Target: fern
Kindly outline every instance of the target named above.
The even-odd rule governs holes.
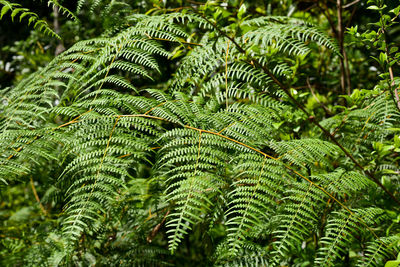
[[[367,177],[371,169],[381,179],[398,179],[395,175],[398,166],[393,159],[371,156],[371,149],[382,150],[384,139],[395,138],[393,132],[399,125],[398,111],[385,91],[354,108],[324,120],[319,128],[331,139],[323,138],[319,131],[305,125],[302,133],[292,128],[308,120],[316,121],[298,102],[301,96],[293,96],[283,83],[293,85],[299,62],[318,47],[324,46],[338,55],[340,49],[322,30],[300,19],[276,16],[243,19],[240,30],[234,31],[232,27],[220,27],[204,15],[188,11],[169,13],[155,9],[147,15],[133,14],[124,1],[78,1],[77,12],[89,5],[91,12],[104,8],[106,13],[120,6],[127,15],[124,21],[97,38],[78,42],[56,57],[45,67],[2,93],[0,136],[0,180],[4,186],[29,179],[44,168],[52,187],[47,189],[41,202],[58,209],[57,221],[47,227],[49,234],[31,247],[30,253],[42,255],[30,265],[72,265],[81,260],[84,264],[135,265],[157,266],[167,265],[181,258],[167,255],[168,251],[175,255],[190,254],[190,250],[182,252],[182,247],[195,238],[204,241],[208,263],[220,266],[274,266],[307,263],[322,266],[337,266],[352,250],[360,266],[378,266],[399,251],[393,215],[383,205],[385,198],[374,180]],[[35,16],[15,4],[4,2],[13,17]],[[162,76],[171,59],[179,62],[173,77],[168,81]],[[305,248],[310,257],[302,260],[295,254]],[[96,248],[90,251],[80,249],[91,241]],[[18,243],[6,241],[9,248],[18,247]],[[191,234],[198,228],[202,229],[200,236]],[[302,109],[309,117],[297,116]],[[363,173],[354,167],[366,166]],[[58,2],[52,0],[51,5],[60,7]],[[188,24],[197,26],[193,33]],[[101,255],[100,251],[106,251],[108,256]],[[390,154],[394,148],[385,148]]]

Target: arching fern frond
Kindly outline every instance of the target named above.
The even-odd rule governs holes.
[[[256,43],[260,41],[265,46],[274,44],[279,50],[286,51],[290,53],[298,53],[303,54],[309,51],[302,43],[304,43],[308,40],[314,41],[320,45],[323,45],[334,51],[335,53],[340,54],[338,45],[322,31],[310,23],[300,19],[296,18],[277,16],[267,16],[245,21],[245,25],[252,26],[257,26],[256,32],[250,31],[245,38],[256,38]],[[292,43],[297,43],[300,47],[288,47]]]
[[[34,28],[44,33],[56,38],[61,39],[61,38],[48,24],[45,20],[39,18],[37,14],[26,8],[17,3],[13,3],[9,1],[5,0],[0,0],[0,7],[2,6],[0,13],[0,20],[9,12],[13,22],[15,18],[19,18],[20,23],[24,18],[27,20],[28,26],[32,24]],[[48,5],[52,5],[53,7],[57,7],[62,13],[74,19],[76,19],[75,15],[66,8],[61,5],[55,0],[48,1]]]

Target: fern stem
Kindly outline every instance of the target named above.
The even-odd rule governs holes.
[[[146,115],[153,111],[153,110],[166,104],[169,102],[176,102],[180,100],[173,100],[171,101],[166,101],[159,104],[153,107],[144,113],[144,115]]]
[[[259,150],[255,148],[245,144],[239,141],[223,135],[219,133],[206,130],[200,129],[187,125],[186,125],[183,127],[187,128],[211,134],[216,135],[223,138],[236,143],[247,148],[252,150],[263,155],[263,156],[267,157],[271,159],[277,160],[278,159],[274,157],[269,155],[266,153]]]
[[[378,254],[382,247],[382,244],[384,244],[383,242],[379,245],[378,249],[376,249],[374,253],[371,257],[367,264],[364,266],[370,266],[370,265],[373,261],[374,259],[375,261],[375,256],[378,255]]]
[[[157,40],[171,42],[173,41],[164,38],[160,38],[154,37],[151,36],[146,33],[144,34],[151,40]],[[189,42],[179,40],[181,41],[178,42],[186,44],[199,46],[203,46],[202,44]]]

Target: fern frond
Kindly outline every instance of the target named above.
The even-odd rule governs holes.
[[[375,186],[372,181],[363,175],[358,172],[352,171],[345,171],[342,169],[338,169],[333,172],[326,174],[321,174],[315,177],[327,190],[338,197],[345,198],[345,196],[354,195],[362,192],[367,189]]]
[[[255,267],[260,266],[269,266],[267,258],[267,254],[263,248],[259,246],[250,245],[248,249],[241,249],[239,254],[233,257],[231,253],[229,253],[229,246],[219,246],[216,251],[215,256],[217,259],[215,266],[238,266],[236,267],[253,266]]]
[[[240,174],[236,180],[232,183],[233,189],[229,194],[229,208],[226,213],[228,219],[226,223],[228,227],[227,241],[229,244],[231,253],[234,255],[238,253],[243,244],[247,240],[252,229],[264,223],[268,220],[273,210],[276,206],[276,202],[279,198],[283,185],[277,186],[281,183],[283,175],[282,165],[275,161],[252,154],[243,154],[238,157],[238,163],[236,172]]]
[[[293,52],[296,53],[307,53],[308,49],[299,43],[303,47],[296,48],[292,47],[291,49],[285,45],[292,42],[297,44],[297,41],[304,43],[308,40],[314,41],[320,45],[323,45],[334,51],[335,53],[340,54],[338,45],[322,31],[315,26],[301,19],[281,16],[265,16],[267,17],[262,17],[245,21],[245,25],[253,26],[257,26],[256,32],[250,31],[248,38],[262,38],[261,44],[273,44],[272,39],[276,42],[275,46],[280,50],[285,51],[289,50],[289,53]],[[279,36],[278,32],[282,33]],[[266,36],[263,39],[262,35]],[[291,39],[290,41],[284,39]]]
[[[219,169],[223,169],[229,156],[212,143],[218,143],[217,137],[188,129],[182,129],[166,132],[162,137],[166,142],[164,146],[160,151],[163,164],[164,168],[168,168],[169,177],[167,181],[168,185],[166,199],[176,205],[174,212],[171,213],[167,222],[167,232],[170,238],[169,243],[169,247],[171,251],[175,251],[180,241],[190,228],[190,226],[202,220],[203,214],[207,213],[213,203],[210,199],[215,193],[219,191],[222,181],[218,173],[212,174]]]
[[[27,8],[22,7],[21,5],[17,3],[13,3],[6,0],[1,0],[0,3],[3,7],[1,8],[0,15],[0,21],[3,17],[3,16],[10,12],[11,12],[11,18],[14,22],[15,17],[19,17],[19,21],[23,21],[21,20],[25,18],[28,20],[28,25],[33,24],[34,28],[39,30],[44,33],[56,38],[61,39],[61,38],[57,33],[53,31],[45,20],[39,19],[39,16],[35,13],[31,11]],[[50,1],[48,2],[52,2],[54,1]]]
[[[66,192],[69,201],[65,210],[66,218],[63,222],[63,231],[72,241],[76,240],[84,230],[88,229],[89,224],[93,226],[100,216],[99,211],[104,212],[113,197],[117,196],[118,188],[124,188],[124,182],[129,176],[127,168],[139,160],[143,160],[152,149],[138,136],[156,133],[152,129],[156,124],[143,118],[127,117],[104,117],[96,115],[92,111],[90,117],[85,118],[82,122],[72,125],[69,129],[73,146],[69,151],[69,155],[74,158],[65,168],[62,179],[66,182],[70,183]],[[129,134],[131,130],[137,131],[135,135]],[[80,155],[81,150],[86,152]]]
[[[361,259],[357,262],[357,266],[381,266],[384,264],[384,260],[392,257],[398,254],[399,250],[399,236],[390,236],[388,237],[382,237],[369,243],[365,251],[366,251],[365,256],[360,258]]]
[[[271,142],[271,146],[275,151],[281,155],[280,158],[288,161],[300,167],[306,167],[313,168],[317,164],[321,164],[321,163],[325,166],[329,166],[330,164],[326,157],[326,156],[330,155],[334,155],[335,153],[339,153],[338,147],[326,141],[323,141],[319,139],[299,139],[301,140],[296,140],[281,142]]]
[[[325,234],[321,241],[322,246],[317,253],[316,264],[327,266],[334,266],[335,262],[342,257],[346,247],[349,246],[355,237],[356,233],[360,233],[363,227],[379,222],[379,218],[384,214],[383,210],[376,208],[369,208],[367,209],[360,209],[354,210],[354,213],[342,212],[334,212],[333,216],[328,221],[326,228]],[[378,239],[380,243],[384,242]]]
[[[279,221],[279,228],[274,232],[274,236],[278,238],[278,240],[274,242],[275,249],[273,252],[274,256],[273,261],[279,263],[281,258],[285,256],[294,249],[301,247],[302,243],[317,229],[319,214],[319,209],[324,206],[322,205],[327,196],[317,188],[311,184],[299,183],[294,183],[292,188],[285,192],[286,198],[284,198],[286,203],[285,203],[282,214],[277,216],[276,220]]]

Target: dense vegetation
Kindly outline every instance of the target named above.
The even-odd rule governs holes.
[[[400,5],[397,1],[371,0],[365,1],[325,0],[213,1],[135,1],[131,0],[25,1],[0,0],[0,95],[0,266],[341,266],[397,266],[400,262],[400,178],[400,101],[399,97],[400,75]]]

